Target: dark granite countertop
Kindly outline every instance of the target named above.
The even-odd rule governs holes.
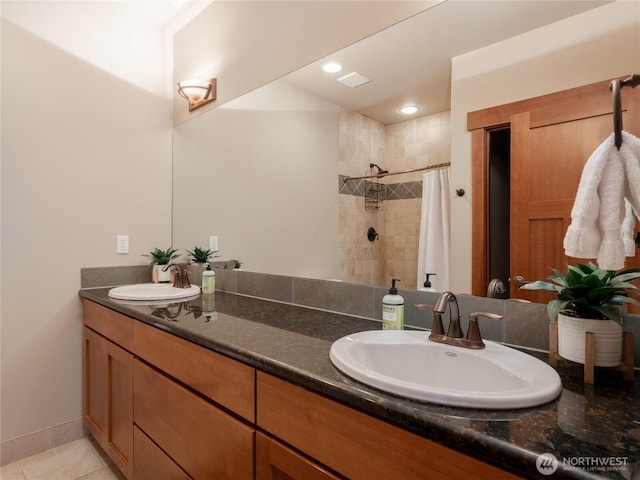
[[[329,361],[329,348],[335,340],[350,333],[381,328],[379,322],[222,292],[216,292],[214,305],[202,296],[183,302],[155,305],[119,301],[108,298],[108,288],[80,290],[81,296],[252,366],[265,372],[292,382],[442,444],[528,478],[604,478],[627,479],[640,478],[640,389],[638,380],[632,385],[623,383],[617,371],[597,371],[595,386],[583,385],[580,365],[565,363],[560,368],[564,390],[558,399],[537,408],[514,410],[481,410],[449,407],[403,399],[368,387],[344,376]],[[557,471],[550,475],[543,475],[537,470],[543,454],[553,455],[558,461]],[[215,313],[208,315],[202,311],[214,309]]]

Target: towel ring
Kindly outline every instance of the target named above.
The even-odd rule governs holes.
[[[619,150],[622,143],[622,132],[623,128],[622,123],[622,106],[620,89],[626,86],[630,86],[634,88],[640,85],[640,75],[636,74],[632,74],[625,80],[616,79],[611,82],[609,87],[612,92],[613,102],[613,114],[614,130],[615,144],[618,150]]]

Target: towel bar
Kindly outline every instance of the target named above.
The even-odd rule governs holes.
[[[609,87],[612,92],[613,102],[613,118],[614,124],[615,144],[618,150],[619,150],[622,143],[622,107],[620,89],[626,86],[630,86],[634,88],[640,85],[640,74],[632,74],[625,80],[616,79],[611,82]]]

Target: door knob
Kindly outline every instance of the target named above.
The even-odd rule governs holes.
[[[528,283],[532,283],[531,282],[526,280],[523,276],[519,275],[513,279],[515,286],[519,288]]]

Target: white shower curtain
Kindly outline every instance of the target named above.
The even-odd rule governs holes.
[[[429,170],[423,174],[422,205],[419,244],[417,289],[423,287],[426,273],[436,273],[430,279],[433,288],[440,292],[450,289],[450,201],[449,168]]]

